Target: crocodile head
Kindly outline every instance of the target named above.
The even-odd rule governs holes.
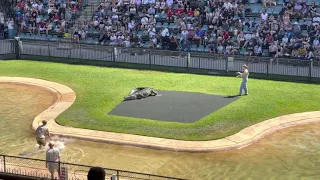
[[[134,95],[127,95],[129,96],[125,96],[124,99],[125,100],[132,100],[136,99],[136,96]]]

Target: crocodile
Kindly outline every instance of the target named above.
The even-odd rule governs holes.
[[[157,90],[156,92],[153,88],[145,87],[139,87],[141,88],[136,88],[131,91],[128,95],[129,96],[124,97],[125,102],[127,100],[132,100],[145,98],[150,96],[154,96],[158,95]]]

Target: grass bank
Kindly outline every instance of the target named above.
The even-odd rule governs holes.
[[[195,92],[220,95],[237,95],[241,79],[236,78],[178,73],[168,73],[153,71],[98,67],[81,65],[74,65],[55,63],[16,60],[14,61],[0,61],[0,76],[16,76],[37,78],[52,81],[66,85],[70,87],[76,92],[77,96],[76,102],[56,119],[59,124],[75,127],[125,133],[185,140],[209,140],[222,138],[238,132],[244,128],[267,119],[287,114],[309,111],[314,111],[319,110],[320,104],[319,100],[320,96],[319,85],[276,81],[250,79],[248,84],[249,88],[249,96],[244,96],[232,103],[207,116],[196,123],[190,124],[176,123],[143,119],[113,116],[106,115],[122,101],[124,96],[130,92],[132,88],[139,87],[152,87],[156,89]]]

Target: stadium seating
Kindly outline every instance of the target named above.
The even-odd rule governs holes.
[[[141,5],[134,4],[138,1],[129,1],[124,5],[125,0],[113,5],[111,0],[106,0],[94,7],[95,11],[92,15],[92,19],[87,26],[84,22],[80,22],[77,31],[69,32],[71,36],[78,35],[81,43],[124,46],[122,35],[125,39],[130,36],[131,44],[136,47],[140,42],[142,47],[149,47],[153,37],[157,39],[156,48],[167,49],[171,43],[178,43],[176,50],[183,50],[182,45],[182,40],[186,38],[191,42],[189,49],[195,52],[217,52],[218,43],[222,45],[224,54],[237,54],[250,55],[261,54],[262,56],[291,57],[294,49],[298,50],[299,54],[294,57],[310,59],[318,55],[320,44],[313,40],[319,40],[320,36],[320,1],[307,0],[299,4],[300,1],[294,0],[294,4],[287,3],[283,0],[274,0],[271,6],[265,7],[265,4],[260,0],[224,0],[220,1],[192,0],[184,0],[172,2],[168,0],[164,3],[157,0],[155,4],[144,3],[144,0]],[[62,36],[59,32],[54,32],[50,31],[47,38],[52,41],[58,40]],[[45,36],[36,36],[25,34],[20,34],[21,38],[39,40],[46,40]],[[41,18],[47,20],[49,16],[46,12],[52,1],[43,3],[43,12]],[[111,43],[110,38],[113,32],[116,36],[116,43]],[[148,12],[154,8],[155,12],[154,21]],[[177,39],[172,42],[162,36],[172,36]],[[73,9],[72,3],[67,4],[67,11]],[[133,20],[135,26],[131,29],[127,26]],[[77,5],[78,9],[82,8],[76,0],[71,1]],[[72,12],[73,19],[78,16],[78,12]],[[185,27],[189,33],[183,35],[182,31]],[[60,3],[63,4],[61,0],[55,0],[55,6]],[[244,33],[244,37],[240,37],[240,32]],[[102,2],[99,0],[91,0],[95,2]],[[168,31],[168,34],[163,35],[162,33]],[[272,38],[266,35],[271,34]],[[131,10],[134,6],[136,10]],[[261,52],[257,51],[261,48]]]

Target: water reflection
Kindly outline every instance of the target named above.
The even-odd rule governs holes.
[[[147,149],[135,147],[100,143],[67,139],[61,139],[66,147],[62,149],[62,160],[67,162],[102,166],[104,167],[164,175],[180,177],[191,179],[319,179],[320,175],[318,168],[320,164],[320,123],[314,123],[290,128],[275,133],[250,146],[239,150],[211,153],[185,153]],[[28,86],[9,84],[0,84],[0,120],[1,124],[0,129],[0,153],[4,154],[17,155],[44,159],[44,152],[38,151],[31,126],[31,122],[33,118],[51,104],[53,100],[51,94],[40,89],[35,89]]]

